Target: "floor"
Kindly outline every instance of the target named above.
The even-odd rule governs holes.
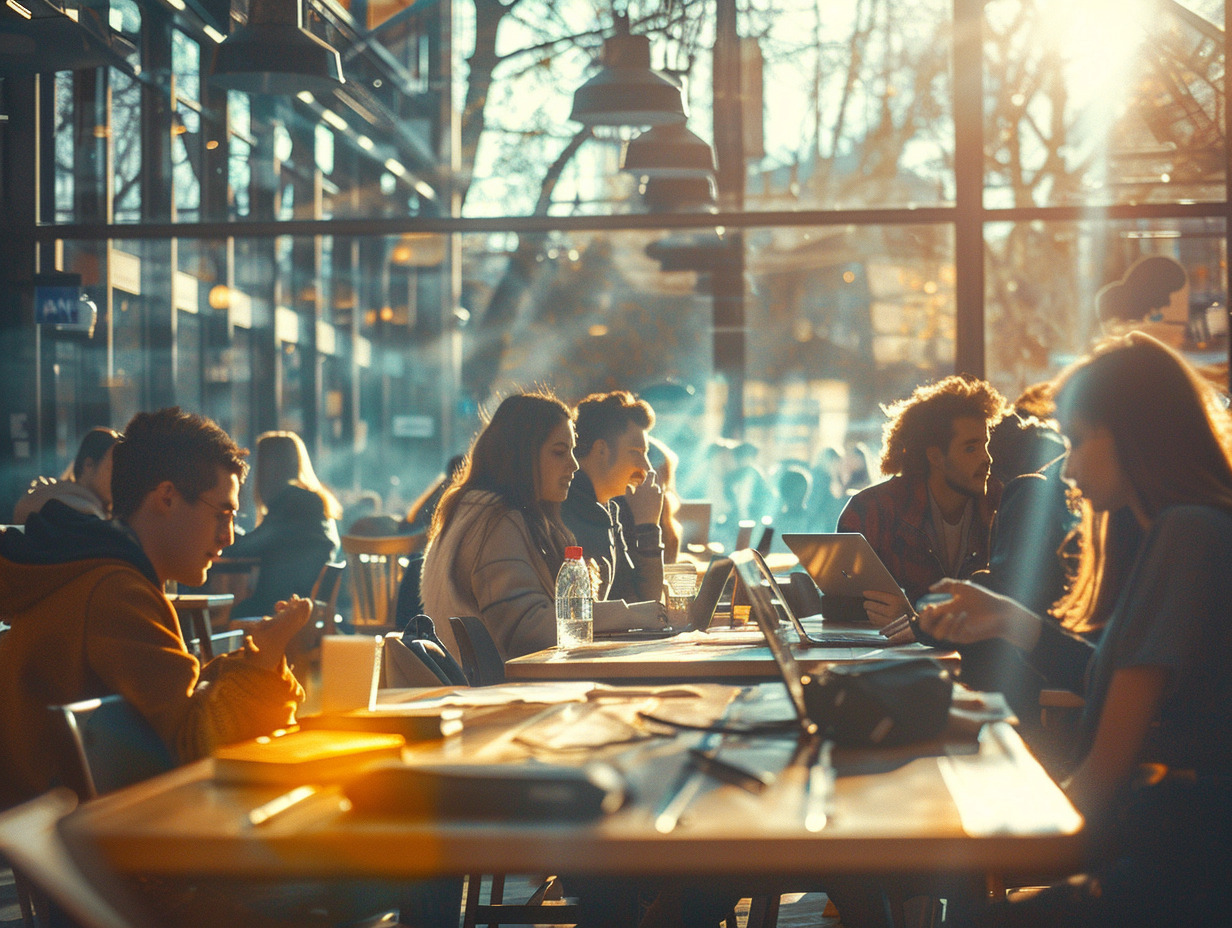
[[[817,894],[793,895],[783,896],[778,923],[781,928],[839,928],[838,918],[824,915],[826,900],[824,895]],[[18,905],[11,871],[0,867],[0,928],[22,928],[21,912]],[[737,910],[738,923],[743,928],[747,914],[747,899]]]

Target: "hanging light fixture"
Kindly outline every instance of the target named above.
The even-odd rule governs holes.
[[[647,207],[654,211],[673,211],[710,212],[716,211],[717,192],[713,176],[648,177],[642,186],[642,196]]]
[[[684,122],[687,114],[681,88],[674,80],[650,67],[650,40],[648,36],[630,34],[627,14],[616,14],[616,34],[604,41],[600,71],[575,91],[571,120],[590,126],[653,126]]]
[[[293,95],[306,91],[313,93],[326,93],[345,83],[338,51],[303,27],[303,0],[252,0],[247,24],[235,30],[215,49],[211,81],[215,86],[250,93]]]
[[[625,144],[621,165],[622,170],[652,177],[712,177],[717,169],[713,149],[701,138],[689,130],[683,122],[669,125],[656,126],[644,131]]]

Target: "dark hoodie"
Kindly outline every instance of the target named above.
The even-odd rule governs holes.
[[[56,782],[48,707],[119,693],[147,719],[178,758],[185,761],[207,754],[216,745],[269,733],[292,722],[303,691],[284,665],[281,674],[260,668],[241,652],[223,655],[203,670],[185,648],[174,609],[163,593],[152,565],[133,534],[121,525],[79,513],[57,502],[50,502],[27,524],[25,536],[13,529],[0,535],[0,618],[12,626],[0,644],[0,809],[36,795]]]

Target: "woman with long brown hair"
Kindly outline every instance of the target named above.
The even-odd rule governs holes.
[[[341,514],[341,507],[333,493],[320,482],[313,468],[304,442],[295,432],[272,431],[261,434],[257,439],[254,490],[258,519],[257,528],[238,539],[223,552],[227,558],[259,558],[259,566],[256,584],[251,596],[235,605],[233,612],[236,617],[272,615],[279,601],[287,600],[293,595],[308,596],[323,566],[338,554],[340,542],[336,522]]]
[[[560,508],[578,466],[573,450],[576,443],[572,409],[546,391],[511,395],[502,402],[475,441],[466,460],[434,513],[424,560],[421,591],[425,610],[435,621],[442,641],[454,651],[452,635],[446,635],[449,616],[477,615],[485,622],[505,659],[553,646],[556,641],[554,593],[555,578],[572,537],[560,518]]]
[[[1232,603],[1232,447],[1229,416],[1212,389],[1176,352],[1141,332],[1105,344],[1060,376],[1056,397],[1058,418],[1071,447],[1065,471],[1094,512],[1134,520],[1144,535],[1128,568],[1119,578],[1103,568],[1118,559],[1092,559],[1087,566],[1085,598],[1093,612],[1109,612],[1097,647],[1003,597],[966,582],[943,580],[934,587],[953,598],[922,610],[919,621],[929,634],[960,643],[1001,636],[1019,647],[1036,663],[1086,697],[1072,772],[1064,787],[1087,819],[1095,853],[1091,874],[1036,896],[1029,904],[995,909],[987,920],[1005,924],[1057,925],[1220,924],[1232,904],[1225,866],[1232,848]]]

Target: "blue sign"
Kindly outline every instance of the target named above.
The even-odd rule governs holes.
[[[81,299],[82,292],[80,286],[36,286],[34,296],[34,321],[39,324],[73,326],[77,327],[90,324],[92,320],[83,318],[83,314],[91,314],[92,307]]]

